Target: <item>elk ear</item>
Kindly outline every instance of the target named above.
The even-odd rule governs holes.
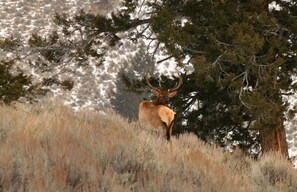
[[[169,97],[174,97],[176,95],[177,91],[172,91],[174,92],[170,92],[168,96]]]
[[[153,94],[158,97],[160,96],[160,92],[158,90],[154,89],[152,89]]]

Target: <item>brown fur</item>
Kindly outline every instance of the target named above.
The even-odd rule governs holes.
[[[144,77],[147,83],[147,84],[151,89],[156,98],[154,101],[150,101],[146,100],[142,101],[139,106],[139,121],[145,123],[149,124],[154,127],[156,128],[160,128],[162,131],[165,138],[170,141],[171,133],[172,135],[173,122],[175,114],[175,112],[167,106],[170,98],[176,95],[177,90],[179,89],[182,84],[182,78],[179,74],[179,81],[174,88],[166,90],[159,87],[160,88],[155,87],[149,82],[148,78],[148,74],[146,73]]]
[[[170,140],[171,132],[172,132],[172,128],[175,112],[168,107],[164,105],[158,105],[153,102],[146,100],[145,100],[140,103],[139,108],[139,120],[144,123],[150,124],[152,126],[157,128],[161,128],[164,135],[168,140]]]

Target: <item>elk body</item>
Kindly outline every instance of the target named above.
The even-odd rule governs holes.
[[[180,75],[179,77],[179,81],[175,87],[171,89],[165,90],[160,87],[155,87],[149,82],[147,72],[144,76],[147,84],[151,89],[156,98],[154,101],[144,100],[140,103],[139,108],[139,121],[145,123],[149,124],[154,127],[157,128],[161,129],[165,138],[170,141],[171,136],[172,132],[173,124],[175,113],[173,110],[168,107],[169,99],[170,98],[176,95],[177,91],[180,87],[182,83],[182,79]]]

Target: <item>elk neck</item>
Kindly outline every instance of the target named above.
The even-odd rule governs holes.
[[[153,104],[158,105],[163,105],[168,106],[168,101],[163,100],[165,99],[158,98],[153,101],[152,102]]]

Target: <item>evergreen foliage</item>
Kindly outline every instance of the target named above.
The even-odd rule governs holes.
[[[18,70],[14,70],[14,75],[12,72],[12,68],[14,68],[15,62],[15,60],[7,60],[3,59],[1,60],[0,61],[0,99],[1,103],[8,104],[8,105],[22,97],[30,97],[32,92],[33,92],[34,86],[32,86],[32,84],[31,77],[24,74],[22,71]],[[6,38],[2,40],[0,40],[0,49],[4,51],[11,52],[12,52],[21,45],[21,41],[18,39],[11,37],[10,38]]]
[[[12,104],[10,103],[17,100],[21,97],[24,97],[29,96],[33,89],[33,87],[31,84],[31,77],[27,76],[20,72],[18,74],[14,75],[9,71],[12,67],[14,62],[13,61],[7,62],[1,61],[0,64],[0,101],[4,103],[5,104]]]

